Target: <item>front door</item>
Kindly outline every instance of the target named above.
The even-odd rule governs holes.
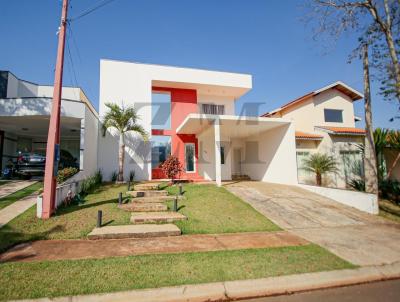
[[[241,175],[241,149],[234,149],[233,158],[233,174],[236,175]]]

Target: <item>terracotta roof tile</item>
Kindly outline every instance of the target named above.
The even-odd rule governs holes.
[[[326,130],[334,134],[347,134],[364,135],[365,133],[365,129],[356,128],[348,127],[332,127],[322,126],[318,126],[318,128]]]
[[[316,140],[322,140],[324,136],[316,134],[312,133],[308,133],[300,131],[296,131],[295,134],[296,139]]]

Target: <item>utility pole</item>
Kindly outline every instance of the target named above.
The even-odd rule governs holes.
[[[59,30],[57,57],[55,73],[54,88],[51,114],[50,119],[48,134],[46,153],[46,160],[44,182],[44,189],[42,209],[42,219],[49,219],[55,208],[56,189],[57,183],[56,179],[60,154],[60,111],[61,105],[62,85],[63,71],[64,55],[67,20],[68,0],[63,0],[62,8],[61,23]]]

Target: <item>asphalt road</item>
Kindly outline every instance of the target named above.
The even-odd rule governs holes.
[[[391,280],[389,281],[379,282],[353,286],[330,289],[320,290],[289,295],[246,300],[248,302],[322,302],[331,302],[335,301],[346,302],[373,302],[377,301],[382,302],[396,302],[400,301],[400,280]]]

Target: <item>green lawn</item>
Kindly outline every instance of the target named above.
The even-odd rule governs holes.
[[[307,246],[261,249],[175,254],[148,255],[94,260],[77,260],[22,263],[6,263],[0,265],[0,300],[47,297],[121,291],[126,290],[222,281],[259,278],[292,274],[350,268],[356,267],[315,245],[305,245]]]
[[[47,220],[43,220],[36,218],[36,207],[32,207],[27,211],[14,219],[0,230],[0,252],[15,244],[20,242],[44,239],[69,239],[85,237],[96,225],[97,215],[98,210],[103,210],[103,224],[115,225],[128,224],[130,217],[130,213],[118,209],[117,204],[118,192],[126,192],[126,185],[122,186],[118,185],[104,185],[94,193],[89,195],[85,199],[85,203],[81,205],[74,205],[58,209],[56,215]]]
[[[379,199],[379,215],[390,220],[400,223],[400,206],[396,205],[395,203],[388,200],[383,199]]]
[[[0,180],[0,186],[4,185],[10,182],[10,180]]]
[[[4,208],[18,200],[30,195],[41,188],[43,184],[41,182],[37,182],[27,187],[7,196],[2,198],[0,198],[0,210]]]
[[[213,185],[206,185],[186,184],[184,187],[184,198],[178,202],[179,212],[187,216],[188,220],[175,223],[181,229],[184,234],[203,233],[227,233],[242,232],[265,231],[275,231],[280,229],[278,227],[249,205],[228,191],[224,188]],[[166,189],[172,194],[176,194],[178,189],[176,186]],[[172,202],[170,202],[168,207],[172,207]]]
[[[71,206],[66,208],[60,208],[55,216],[47,220],[36,219],[36,208],[33,207],[0,229],[0,252],[17,243],[21,242],[44,239],[65,239],[84,238],[96,226],[97,210],[103,210],[103,224],[116,225],[129,224],[131,213],[120,210],[117,206],[117,197],[119,192],[126,192],[126,185],[103,185],[103,186],[94,193],[87,196],[84,204]],[[262,231],[271,231],[280,230],[277,226],[256,211],[250,206],[223,188],[219,188],[213,185],[201,185],[189,184],[184,186],[185,190],[185,198],[179,204],[180,212],[188,216],[188,221],[176,223],[185,234],[196,233],[216,233]],[[172,193],[176,193],[177,187],[171,187],[167,189]]]

